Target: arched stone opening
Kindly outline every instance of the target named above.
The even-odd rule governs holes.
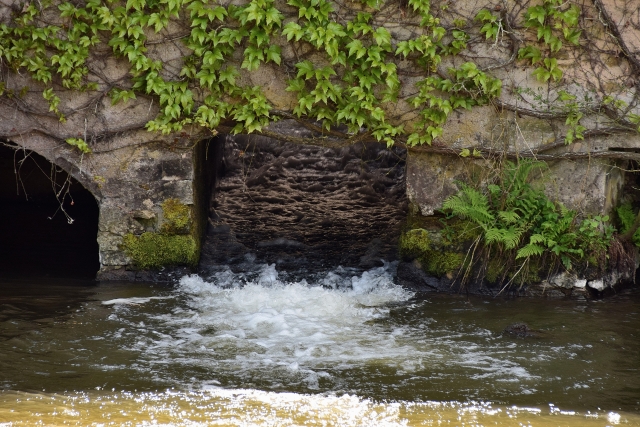
[[[218,265],[227,264],[239,269],[248,262],[275,263],[279,271],[311,273],[339,266],[366,269],[383,265],[382,260],[392,261],[397,255],[397,238],[406,219],[408,206],[405,187],[405,151],[396,148],[389,150],[384,144],[370,143],[334,148],[286,143],[259,135],[224,136],[224,149],[219,178],[210,202],[209,225],[199,268],[205,272]]]
[[[0,273],[2,277],[46,276],[63,277],[94,278],[100,266],[97,241],[99,206],[94,196],[64,170],[33,151],[27,150],[4,141],[0,146]]]

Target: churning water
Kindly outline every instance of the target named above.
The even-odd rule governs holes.
[[[251,274],[237,274],[226,268],[206,279],[195,275],[183,277],[173,287],[133,283],[88,287],[57,283],[5,282],[0,297],[0,385],[0,423],[7,425],[223,425],[227,426],[280,425],[355,426],[438,425],[579,426],[640,425],[640,293],[626,293],[601,301],[505,299],[485,299],[449,295],[420,299],[393,283],[393,264],[363,272],[340,268],[302,280],[283,278],[272,265],[262,265]],[[502,333],[506,325],[522,321],[538,331],[535,337],[519,338]]]

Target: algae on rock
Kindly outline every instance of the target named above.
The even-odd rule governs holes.
[[[123,238],[122,248],[131,259],[136,267],[142,269],[157,268],[180,265],[194,266],[198,264],[200,248],[200,239],[195,236],[193,221],[191,215],[191,207],[182,203],[176,199],[167,199],[162,203],[163,221],[159,232],[146,232],[140,235],[135,235],[131,233],[126,234]]]
[[[402,234],[399,240],[400,255],[405,258],[412,258],[418,260],[425,271],[436,276],[441,276],[454,271],[462,267],[464,259],[464,254],[457,252],[449,251],[437,248],[432,241],[435,236],[431,234],[437,233],[439,238],[440,231],[434,232],[430,232],[421,228],[406,231]]]
[[[192,227],[191,208],[178,200],[170,198],[166,200],[162,203],[163,221],[161,229],[164,234],[186,234],[190,232]]]
[[[123,248],[129,257],[131,257],[135,266],[142,269],[157,268],[173,265],[184,265],[195,266],[198,261],[198,249],[196,241],[192,235],[167,235],[159,233],[150,232],[146,232],[139,236],[134,235],[130,233],[123,237]]]

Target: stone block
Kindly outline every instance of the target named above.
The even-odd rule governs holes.
[[[100,210],[99,227],[99,231],[120,235],[122,235],[129,232],[128,219],[126,214],[120,206],[107,205],[103,203]]]
[[[100,251],[100,260],[101,266],[126,266],[131,264],[132,260],[120,250],[114,251]]]
[[[413,153],[409,152],[407,157],[406,184],[407,195],[410,201],[419,208],[421,214],[425,216],[433,215],[435,211],[441,208],[444,200],[448,197],[459,192],[455,180],[463,180],[467,163],[460,161],[459,157],[434,154]]]
[[[97,274],[96,280],[101,281],[131,281],[135,280],[136,276],[135,272],[127,270],[123,267],[103,267]]]
[[[119,251],[122,243],[122,236],[106,232],[99,232],[97,239],[100,249],[100,251],[104,252],[113,251]]]

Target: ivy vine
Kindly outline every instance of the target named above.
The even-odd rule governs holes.
[[[485,42],[494,44],[513,31],[500,8],[480,10],[474,18],[482,27],[475,28],[462,19],[455,19],[445,27],[427,0],[400,1],[399,14],[412,24],[411,37],[394,34],[377,15],[391,3],[377,0],[351,0],[347,6],[326,0],[287,0],[286,5],[272,0],[251,0],[242,4],[224,4],[210,0],[44,0],[24,3],[11,22],[0,24],[0,61],[16,72],[27,73],[44,88],[41,94],[61,122],[65,122],[60,96],[60,90],[95,91],[104,89],[89,78],[88,62],[93,52],[108,45],[113,55],[128,62],[130,81],[108,87],[108,95],[114,104],[134,99],[139,95],[151,96],[159,103],[159,114],[145,125],[148,130],[167,134],[180,131],[192,124],[214,132],[224,123],[232,123],[232,133],[262,132],[267,125],[281,118],[259,86],[245,85],[241,76],[271,62],[287,76],[287,89],[297,100],[291,111],[292,116],[314,122],[317,129],[329,135],[339,130],[353,142],[364,137],[386,142],[390,146],[399,141],[409,146],[429,145],[442,134],[445,123],[454,111],[492,103],[500,97],[503,82],[463,54],[475,33],[484,36]],[[525,29],[531,36],[517,51],[517,58],[535,68],[532,73],[541,83],[560,82],[564,76],[557,57],[565,45],[579,46],[584,37],[579,24],[583,10],[575,3],[558,0],[544,0],[525,9],[521,18]],[[148,36],[166,31],[176,22],[189,29],[178,37],[188,51],[177,78],[169,78],[163,63],[148,54]],[[571,92],[559,91],[557,97],[567,128],[565,143],[584,138],[586,127],[581,124],[584,109]],[[411,120],[401,120],[392,113],[401,102],[410,105],[416,112]],[[414,93],[402,93],[405,83],[400,72],[412,72]],[[621,114],[625,123],[638,124],[640,117],[627,109]],[[75,137],[66,141],[87,153],[91,148]],[[0,81],[0,96],[18,97]],[[284,59],[284,49],[295,51],[297,60]],[[602,104],[625,110],[616,98]]]

